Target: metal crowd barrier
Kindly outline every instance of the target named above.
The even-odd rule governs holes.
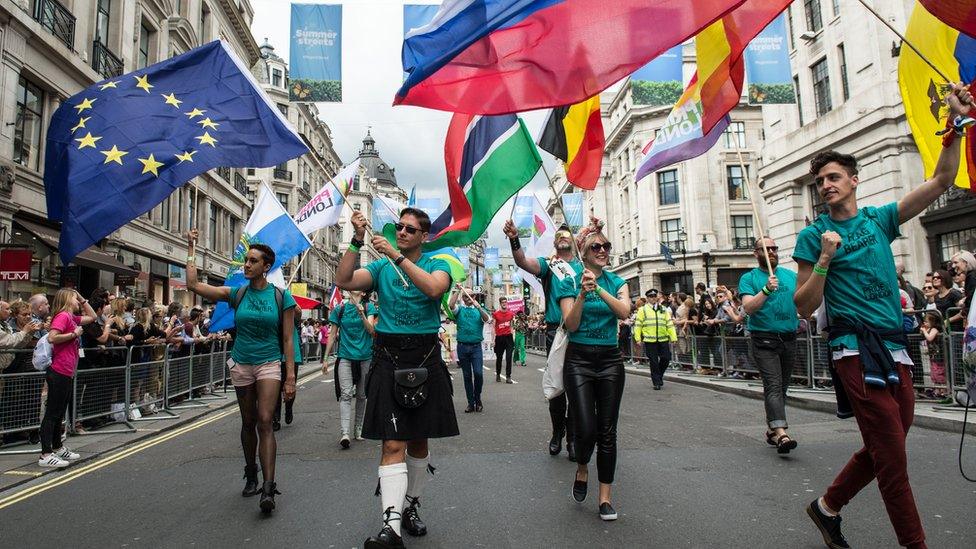
[[[32,349],[1,349],[0,354],[12,356],[10,364],[0,375],[0,437],[6,438],[17,433],[23,433],[25,438],[14,442],[7,442],[0,451],[0,455],[27,454],[39,453],[39,449],[36,444],[30,444],[31,437],[27,434],[39,429],[43,413],[43,394],[45,390],[45,373],[35,371],[31,365]],[[31,448],[10,449],[30,445]]]

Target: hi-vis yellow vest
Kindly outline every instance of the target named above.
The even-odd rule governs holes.
[[[656,309],[650,305],[645,305],[637,311],[634,330],[634,337],[635,341],[648,343],[669,342],[677,341],[677,335],[670,311],[667,307],[660,307]]]

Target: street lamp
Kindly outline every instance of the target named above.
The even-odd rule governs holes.
[[[706,288],[710,288],[710,273],[709,268],[711,257],[710,253],[712,249],[711,245],[706,236],[702,234],[702,240],[700,244],[700,250],[702,254],[706,278]]]
[[[678,233],[679,239],[683,261],[683,270],[687,272],[687,268],[686,253],[687,253],[686,244],[688,235],[686,231],[682,228]]]

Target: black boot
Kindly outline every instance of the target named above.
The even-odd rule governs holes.
[[[393,507],[388,507],[384,513],[384,526],[379,534],[364,541],[364,549],[404,549],[404,545],[402,539],[393,529],[389,524],[393,520],[400,520],[399,514],[393,511]]]
[[[412,498],[407,495],[407,499],[411,504],[403,511],[401,526],[402,530],[413,536],[423,536],[427,534],[427,528],[419,516],[417,510],[420,506],[419,502],[419,498]]]
[[[553,456],[557,455],[561,452],[562,446],[562,439],[565,433],[561,430],[558,430],[553,433],[549,443],[549,453]]]
[[[574,462],[576,461],[576,453],[575,442],[567,440],[566,446],[567,450],[568,456],[569,461]]]
[[[249,497],[258,494],[260,491],[257,478],[258,469],[256,464],[251,466],[245,466],[244,478],[246,482],[242,492],[242,497]]]
[[[276,488],[276,483],[273,481],[265,481],[261,490],[261,496],[259,504],[262,513],[269,514],[275,509],[275,495],[280,493]]]
[[[290,425],[293,421],[293,412],[294,400],[285,402],[285,423]]]

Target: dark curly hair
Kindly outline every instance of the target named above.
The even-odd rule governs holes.
[[[818,153],[810,162],[810,174],[816,177],[822,168],[831,162],[835,162],[845,168],[849,176],[853,177],[858,174],[857,161],[854,156],[831,150]]]
[[[262,258],[264,262],[268,265],[274,265],[276,257],[276,255],[274,251],[271,247],[264,244],[255,243],[249,245],[249,250],[257,250],[262,254]]]

